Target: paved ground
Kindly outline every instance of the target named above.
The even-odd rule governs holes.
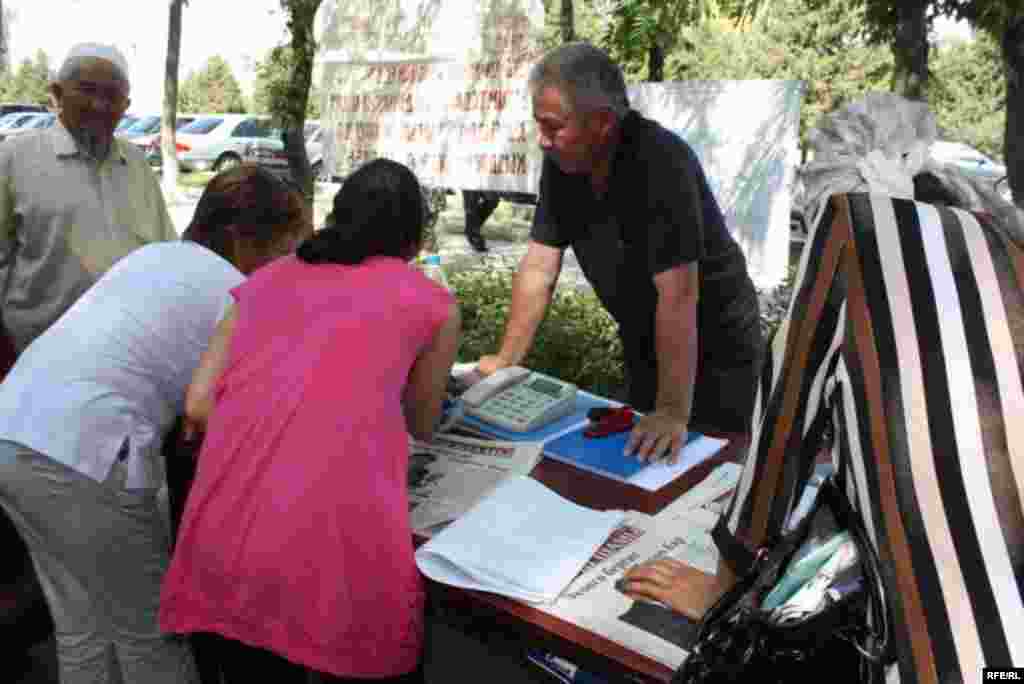
[[[472,683],[485,681],[489,684],[556,684],[556,680],[533,666],[527,664],[524,658],[520,657],[516,646],[502,641],[499,637],[492,637],[487,643],[440,624],[434,624],[430,628],[426,661],[426,676],[428,684],[443,684]],[[15,664],[13,674],[9,668],[11,664],[10,655],[4,656],[0,669],[0,680],[6,684],[60,684],[57,670],[55,644],[51,639],[34,646],[28,655],[28,665]]]
[[[434,624],[430,628],[426,658],[426,676],[428,684],[444,684],[473,683],[485,681],[489,684],[556,684],[556,680],[535,667],[527,664],[524,658],[520,657],[516,646],[505,642],[499,636],[490,638],[487,643],[459,632],[444,625]],[[55,643],[50,639],[31,648],[27,667],[16,662],[13,673],[10,669],[12,662],[10,654],[3,656],[0,665],[0,680],[6,684],[60,684],[56,663]]]
[[[460,194],[448,195],[447,209],[440,215],[436,229],[439,240],[439,251],[444,262],[462,268],[514,268],[525,251],[525,242],[529,227],[529,206],[503,203],[485,225],[483,231],[489,246],[487,254],[478,254],[470,247],[463,234],[464,220]],[[183,232],[191,220],[199,195],[199,191],[189,191],[179,203],[170,204],[169,209],[173,220],[179,232]],[[314,226],[323,226],[323,221],[330,208],[331,201],[339,186],[332,184],[319,184],[314,205]],[[568,249],[564,259],[561,283],[579,287],[587,287],[572,251]]]

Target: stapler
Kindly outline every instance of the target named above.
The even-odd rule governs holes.
[[[599,438],[623,432],[628,432],[633,428],[636,416],[632,408],[628,406],[618,407],[619,408],[605,407],[590,409],[586,415],[591,424],[584,429],[583,436],[587,438]]]

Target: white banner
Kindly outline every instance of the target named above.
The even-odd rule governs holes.
[[[775,287],[785,278],[789,255],[789,216],[796,169],[799,164],[798,130],[803,91],[802,82],[783,80],[737,80],[733,81],[695,81],[641,84],[630,88],[631,106],[677,133],[692,147],[699,158],[731,231],[745,252],[751,277],[759,288]]]
[[[452,2],[431,14],[427,0],[389,0],[367,14],[356,6],[369,0],[337,0],[324,37],[322,121],[330,134],[325,142],[325,168],[342,177],[367,160],[383,156],[407,164],[426,185],[456,189],[477,189],[536,194],[542,164],[526,84],[529,69],[540,55],[538,36],[544,15],[539,0],[509,0],[500,4]],[[784,279],[788,260],[791,195],[799,160],[798,129],[803,90],[801,81],[746,80],[742,81],[696,81],[640,84],[629,88],[632,107],[682,136],[698,154],[728,225],[747,256],[750,274],[759,288],[775,287]]]

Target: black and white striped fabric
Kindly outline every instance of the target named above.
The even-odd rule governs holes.
[[[897,659],[889,679],[907,682],[980,682],[982,667],[1024,667],[1024,605],[1019,577],[1024,569],[1024,396],[1024,254],[985,219],[963,211],[874,195],[835,195],[805,247],[787,321],[777,332],[762,378],[749,457],[727,517],[730,529],[756,546],[785,522],[818,454],[807,437],[820,417],[831,420],[835,436],[830,455],[851,502],[862,514],[882,564]]]

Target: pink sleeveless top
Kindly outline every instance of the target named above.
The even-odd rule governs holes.
[[[208,631],[280,654],[293,662],[338,676],[363,677],[397,676],[415,669],[422,650],[424,588],[414,563],[407,499],[408,439],[400,401],[414,360],[446,319],[453,296],[403,261],[379,256],[356,266],[306,264],[290,256],[266,266],[233,291],[237,304],[237,321],[227,368],[218,383],[216,408],[210,420],[170,568],[164,581],[160,609],[161,629],[170,632]]]

